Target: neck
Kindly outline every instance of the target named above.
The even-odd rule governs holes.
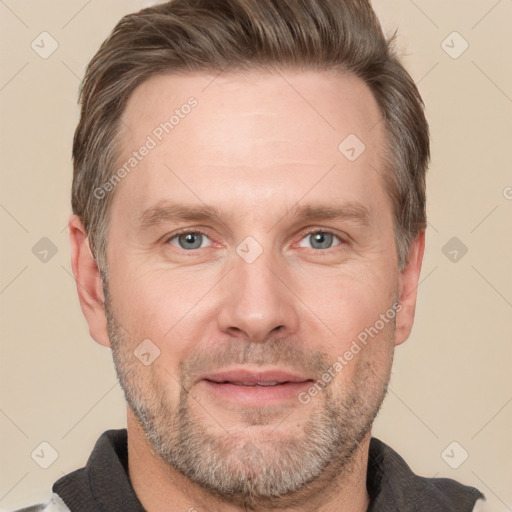
[[[202,488],[165,462],[155,453],[147,440],[139,423],[132,411],[128,408],[127,419],[128,441],[128,460],[130,480],[139,500],[148,512],[200,511],[217,512],[240,512],[250,510],[256,512],[274,511],[279,512],[365,512],[370,504],[366,486],[367,461],[371,433],[367,434],[356,450],[352,458],[340,474],[335,468],[327,469],[321,477],[293,495],[270,499],[253,506],[235,505],[225,501]]]

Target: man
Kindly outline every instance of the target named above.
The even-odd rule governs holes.
[[[425,175],[429,159],[429,133],[417,87],[393,53],[368,0],[176,0],[123,18],[91,61],[81,91],[82,111],[74,142],[73,215],[69,223],[73,266],[80,302],[94,340],[112,348],[115,367],[127,401],[127,429],[104,432],[85,467],[56,481],[52,502],[32,510],[111,511],[392,511],[471,511],[482,495],[478,490],[448,479],[428,479],[414,475],[400,455],[371,435],[371,427],[385,395],[395,347],[407,340],[412,327],[425,238]]]

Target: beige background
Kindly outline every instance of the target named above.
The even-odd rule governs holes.
[[[398,47],[425,100],[432,133],[432,164],[428,176],[429,228],[415,327],[409,341],[397,349],[390,391],[373,433],[391,445],[422,475],[451,477],[480,488],[488,497],[490,511],[512,510],[512,273],[511,263],[512,241],[512,71],[510,67],[512,0],[445,1],[437,0],[379,0],[374,4],[388,34],[399,26]],[[0,211],[2,242],[0,274],[1,332],[0,373],[0,511],[47,499],[54,480],[85,463],[97,437],[106,429],[125,426],[123,395],[116,381],[109,351],[92,342],[79,306],[71,272],[66,223],[70,212],[71,142],[77,119],[77,90],[87,62],[121,16],[150,3],[139,0],[69,0],[65,1],[1,0],[0,5],[1,60],[0,99],[2,121]],[[45,440],[58,452],[58,459],[47,469],[40,468],[30,455]],[[49,32],[60,46],[45,60],[30,47],[43,30]],[[58,252],[43,263],[31,250],[43,236],[51,240]],[[469,250],[454,263],[442,251],[450,238],[457,237]],[[453,440],[459,444],[446,460],[460,462],[463,448],[470,456],[455,470],[440,455]],[[442,45],[453,55],[463,49],[463,40],[451,34],[456,30],[470,46],[458,59],[448,55]]]

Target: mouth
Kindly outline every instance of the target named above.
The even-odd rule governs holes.
[[[236,402],[240,405],[255,406],[269,406],[296,399],[299,393],[311,385],[315,381],[311,376],[297,374],[281,369],[273,369],[253,371],[243,368],[239,368],[201,376],[199,382],[210,392],[223,402],[227,401]]]
[[[209,382],[214,382],[218,384],[231,384],[239,386],[256,387],[261,386],[266,387],[286,384],[290,382],[291,381],[277,382],[258,382],[254,383],[248,382],[241,382],[223,381],[221,382],[209,380]]]

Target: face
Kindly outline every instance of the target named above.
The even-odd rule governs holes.
[[[149,440],[162,459],[205,488],[233,501],[243,496],[266,497],[292,492],[327,473],[340,473],[346,467],[361,440],[366,437],[386,391],[397,335],[395,317],[400,290],[391,203],[382,178],[384,135],[379,109],[369,89],[353,75],[289,71],[276,74],[169,75],[152,78],[137,88],[124,111],[119,166],[129,170],[117,186],[111,207],[108,244],[107,322],[116,368],[129,404]]]

